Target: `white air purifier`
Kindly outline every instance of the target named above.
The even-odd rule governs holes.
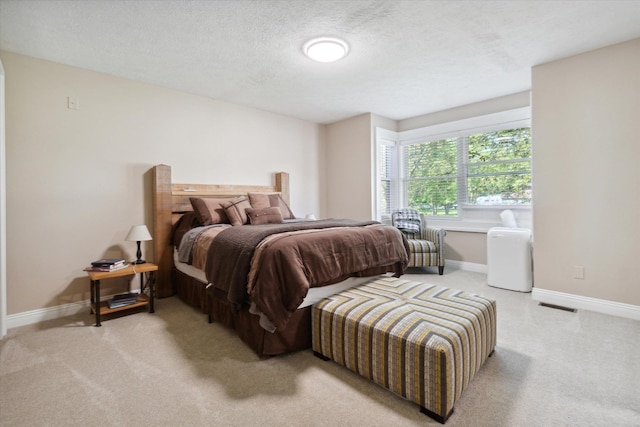
[[[494,227],[489,230],[487,236],[487,248],[488,282],[489,286],[523,292],[530,292],[533,287],[531,230],[520,228]]]

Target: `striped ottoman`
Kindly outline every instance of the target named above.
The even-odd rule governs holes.
[[[314,353],[324,359],[330,359],[371,380],[397,394],[420,405],[422,411],[443,424],[451,414],[454,404],[496,346],[496,306],[495,301],[466,292],[398,278],[382,277],[331,296],[315,304],[312,309],[312,344]]]

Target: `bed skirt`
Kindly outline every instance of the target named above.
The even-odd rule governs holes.
[[[311,306],[297,310],[287,324],[286,328],[275,333],[268,332],[259,325],[259,317],[250,313],[247,308],[236,312],[233,307],[223,296],[217,295],[213,291],[207,292],[206,284],[183,273],[179,270],[175,270],[176,295],[184,302],[200,310],[209,317],[211,321],[217,322],[235,330],[238,336],[261,357],[270,356],[311,348]]]
[[[175,294],[183,301],[189,305],[194,307],[202,311],[202,313],[207,313],[207,309],[206,304],[207,300],[206,295],[206,284],[199,281],[176,269],[173,269],[173,282],[175,285]]]

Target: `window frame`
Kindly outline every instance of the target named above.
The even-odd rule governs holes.
[[[521,108],[438,124],[421,128],[398,132],[377,127],[375,143],[375,192],[374,196],[376,219],[388,223],[387,215],[380,211],[381,179],[379,172],[379,146],[382,142],[386,145],[396,144],[396,161],[395,190],[397,205],[392,204],[392,209],[406,207],[407,201],[406,181],[403,168],[402,147],[413,144],[453,138],[458,138],[458,150],[467,150],[467,145],[460,140],[474,134],[525,127],[531,127],[531,107]],[[521,227],[531,228],[531,205],[480,205],[467,203],[466,194],[468,182],[467,170],[468,153],[464,152],[457,157],[458,166],[458,217],[444,217],[427,216],[430,223],[449,230],[486,232],[490,227],[502,225],[500,213],[507,209],[514,211]]]
[[[392,147],[396,148],[395,132],[386,130],[381,128],[376,128],[376,145],[374,161],[375,163],[375,190],[374,199],[376,215],[380,216],[379,212],[381,207],[380,195],[382,194],[382,179],[389,180],[389,205],[393,208],[401,203],[398,199],[399,196],[397,180],[399,176],[398,168],[400,167],[400,162],[397,149],[392,149],[390,163],[391,177],[381,177],[380,156],[380,146]]]

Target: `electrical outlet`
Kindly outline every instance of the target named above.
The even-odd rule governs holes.
[[[584,266],[574,266],[574,272],[573,277],[576,279],[584,279],[584,273],[585,275]]]
[[[79,100],[78,98],[69,96],[68,98],[67,96],[67,105],[68,109],[73,110],[79,110]]]

